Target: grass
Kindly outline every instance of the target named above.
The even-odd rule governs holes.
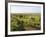
[[[41,24],[40,26],[41,20],[41,18],[40,13],[33,13],[29,14],[11,14],[11,25],[10,23],[11,27],[11,31],[21,31],[34,30],[40,30]]]

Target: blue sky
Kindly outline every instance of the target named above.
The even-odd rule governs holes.
[[[19,6],[15,5],[17,6],[13,5],[15,6],[11,6],[11,12],[27,12],[36,13],[40,13],[41,11],[41,6]]]

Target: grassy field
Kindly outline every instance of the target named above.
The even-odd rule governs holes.
[[[10,24],[11,22],[10,26],[11,25],[10,29],[11,27],[11,31],[22,31],[35,30],[40,30],[41,24],[40,26],[41,20],[41,18],[40,13],[33,13],[29,14],[11,14],[11,18],[10,16],[11,19]]]

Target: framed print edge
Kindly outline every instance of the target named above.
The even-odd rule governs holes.
[[[33,2],[21,1],[9,1],[5,0],[5,35],[6,37],[11,36],[20,36],[31,35],[38,35],[45,34],[45,3],[43,2]],[[8,35],[8,2],[11,2],[16,3],[14,2],[21,3],[27,3],[31,4],[29,3],[36,4],[43,4],[43,33],[39,33],[27,34],[22,34],[12,35]]]
[[[7,2],[9,1],[5,0],[5,37],[8,37],[7,30],[7,24],[6,26],[7,22]]]

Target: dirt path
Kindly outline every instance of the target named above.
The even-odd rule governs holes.
[[[30,27],[28,27],[24,29],[28,30],[39,30],[36,28]]]

